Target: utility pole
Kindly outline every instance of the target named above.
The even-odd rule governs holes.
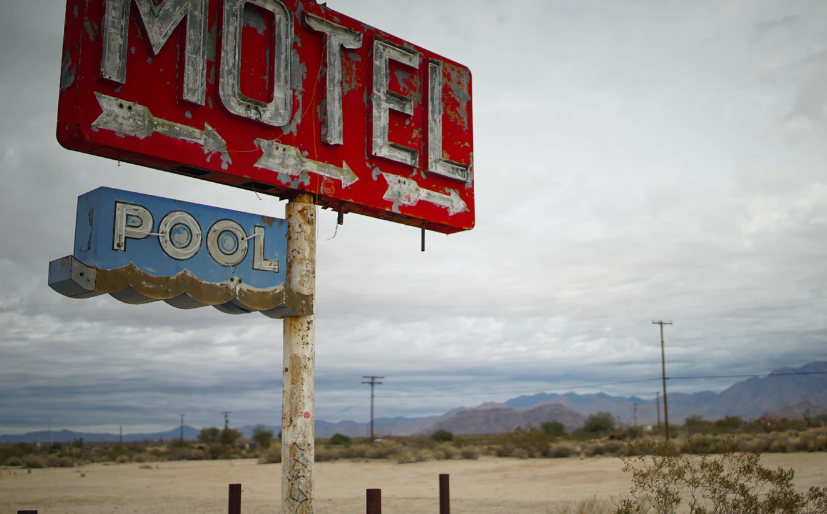
[[[363,378],[367,378],[371,380],[367,381],[363,381],[362,384],[370,384],[371,388],[371,398],[370,421],[370,440],[373,444],[374,436],[374,386],[378,384],[382,384],[382,382],[377,382],[376,379],[382,379],[386,377],[382,376],[363,376]]]
[[[180,442],[183,447],[184,437],[184,421],[185,413],[180,413],[181,418],[180,433]],[[226,421],[225,424],[226,426]]]
[[[663,329],[664,325],[672,325],[672,322],[657,321],[653,321],[652,324],[660,325],[661,346],[662,362],[662,382],[664,398],[663,397],[664,409],[665,433],[666,440],[668,441],[670,437],[669,433],[668,409],[666,383],[665,368],[664,340]]]
[[[49,429],[50,443],[50,447],[55,443],[53,443],[52,424],[52,416],[48,417]]]
[[[637,409],[638,405],[639,404],[635,403],[633,405],[633,419],[634,427],[637,427],[638,423],[637,422]]]
[[[120,425],[119,428],[119,446],[121,446],[123,445],[122,440],[123,436],[123,432],[122,425]]]
[[[656,399],[657,419],[657,427],[660,427],[661,422],[660,411],[660,392],[656,392]]]

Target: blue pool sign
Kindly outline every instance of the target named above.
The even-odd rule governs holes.
[[[59,293],[74,298],[87,298],[107,293],[125,303],[139,304],[162,300],[175,307],[189,309],[211,305],[224,312],[234,314],[259,311],[271,317],[296,316],[312,311],[312,296],[298,294],[285,286],[287,237],[287,224],[285,220],[102,187],[80,196],[78,202],[73,255],[50,262],[49,285]]]

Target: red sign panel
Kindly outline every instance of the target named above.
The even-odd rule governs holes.
[[[466,67],[332,10],[311,0],[67,0],[57,136],[63,147],[287,198],[302,190],[316,195],[318,205],[413,225],[426,224],[427,229],[450,233],[474,227],[473,156],[471,74]]]

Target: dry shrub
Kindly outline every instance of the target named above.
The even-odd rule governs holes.
[[[614,440],[610,440],[603,443],[592,446],[588,452],[588,456],[595,456],[607,454],[617,455],[622,450],[626,450],[626,445],[622,442]]]
[[[513,457],[521,459],[526,459],[530,458],[530,454],[529,453],[526,449],[522,448],[516,448],[512,454]]]
[[[400,464],[422,462],[428,459],[430,453],[426,450],[419,450],[412,448],[405,448],[395,454],[395,460]]]
[[[636,457],[622,457],[625,472],[632,472],[631,498],[620,501],[616,514],[633,514],[645,512],[674,513],[681,506],[681,512],[699,513],[802,514],[827,514],[827,489],[812,487],[805,493],[798,493],[793,486],[794,470],[781,468],[773,469],[763,467],[760,462],[761,454],[738,452],[735,438],[729,437],[720,442],[720,455],[703,454],[699,457],[675,452],[676,446],[673,442],[657,443],[652,441],[632,444]],[[638,446],[648,446],[648,452],[640,451]]]
[[[461,459],[471,460],[475,460],[479,459],[481,451],[477,447],[471,446],[466,446],[461,448],[459,453]]]
[[[789,451],[790,446],[790,442],[787,438],[783,436],[779,436],[772,440],[769,446],[769,451],[779,453],[785,453]]]
[[[337,460],[341,457],[340,456],[338,449],[328,448],[323,446],[319,446],[315,448],[315,453],[314,462],[323,462]]]
[[[583,500],[572,504],[568,503],[564,505],[555,506],[548,509],[548,514],[613,514],[616,507],[613,502],[606,500],[600,500],[595,497]]]
[[[273,442],[269,448],[262,454],[258,461],[259,464],[281,463],[282,458],[282,449],[281,444],[277,442]]]
[[[445,443],[437,446],[433,451],[433,456],[435,460],[450,460],[456,457],[458,452],[457,448],[450,444]]]
[[[18,457],[16,456],[12,456],[8,458],[4,462],[3,466],[19,466],[23,465],[23,461]]]
[[[513,445],[506,443],[506,444],[496,447],[494,451],[494,455],[498,457],[508,457],[513,455],[515,451],[515,447]]]
[[[366,458],[377,459],[391,458],[394,455],[401,452],[403,447],[395,444],[375,444],[367,447]]]
[[[571,446],[563,444],[551,445],[545,455],[550,458],[565,458],[576,452]]]
[[[177,460],[203,460],[206,455],[202,450],[189,448],[175,448],[170,451],[166,459],[172,461]]]
[[[49,456],[47,459],[47,463],[49,467],[55,467],[66,468],[75,467],[76,463],[71,457],[61,456]]]
[[[133,457],[133,461],[138,463],[142,463],[147,462],[150,460],[150,456],[148,454],[144,453],[136,453]]]
[[[120,455],[115,459],[115,463],[119,464],[128,463],[130,458],[126,455]]]
[[[152,465],[150,464],[141,464],[143,465],[139,466],[139,469],[152,469]]]
[[[48,466],[46,460],[41,457],[36,455],[31,454],[29,455],[25,455],[22,459],[23,466],[30,469],[35,469],[44,468]]]

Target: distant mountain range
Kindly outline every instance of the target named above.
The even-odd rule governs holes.
[[[0,443],[17,443],[21,442],[34,443],[48,443],[52,441],[56,443],[70,442],[80,438],[87,442],[100,442],[117,443],[120,439],[120,434],[79,432],[68,430],[56,430],[51,433],[47,431],[39,431],[22,434],[8,434],[0,435]],[[123,434],[123,442],[152,441],[177,439],[181,436],[180,426],[163,432],[149,433]],[[193,441],[201,431],[190,426],[184,425],[184,438]]]
[[[637,424],[656,424],[657,417],[655,401],[632,397],[612,396],[604,393],[588,394],[567,393],[563,394],[541,393],[529,396],[520,396],[501,403],[488,402],[473,408],[457,408],[440,416],[375,418],[374,433],[397,436],[432,433],[441,428],[457,434],[493,433],[512,430],[529,422],[536,426],[545,421],[561,421],[569,431],[582,425],[586,416],[602,411],[610,412],[627,424],[633,423],[633,409],[637,403]],[[690,415],[699,415],[711,421],[729,415],[756,418],[766,413],[779,417],[801,417],[808,408],[813,416],[827,413],[827,361],[817,361],[798,368],[778,368],[765,377],[754,377],[734,384],[720,393],[705,391],[694,393],[668,393],[670,424],[681,424]],[[367,436],[368,424],[351,421],[331,422],[316,420],[316,437],[327,438],[338,432],[353,437]],[[82,437],[87,441],[118,442],[118,434],[83,433],[63,430],[51,433],[54,442],[65,442]],[[176,427],[165,432],[123,435],[123,441],[168,440],[180,437],[180,428]],[[16,435],[0,435],[0,442],[50,442],[48,430]],[[185,425],[184,434],[185,439],[196,439],[199,430]],[[254,426],[249,425],[238,428],[249,438]],[[266,426],[277,435],[280,427]]]

